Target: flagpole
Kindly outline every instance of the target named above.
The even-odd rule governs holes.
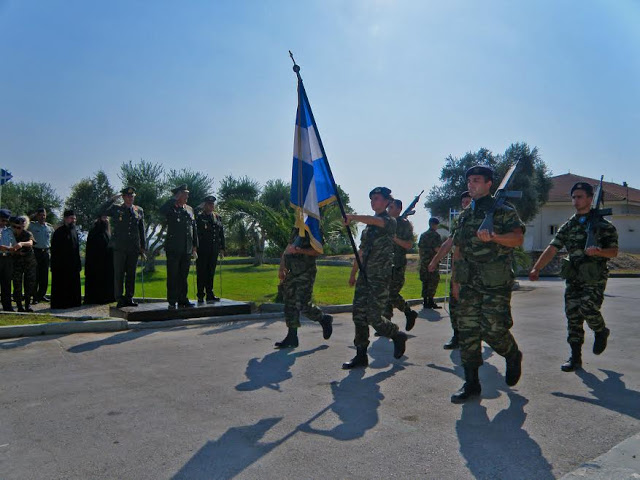
[[[313,113],[311,108],[309,108],[309,113],[312,124],[317,135],[318,143],[323,157],[326,161],[326,165],[329,177],[336,195],[337,202],[343,218],[346,222],[346,212],[342,201],[325,151]],[[345,226],[352,249],[353,250],[358,267],[366,283],[367,279],[367,276],[360,258],[356,244],[349,226]],[[306,94],[300,73],[300,68],[296,63],[291,51],[288,52],[293,62],[293,70],[296,74],[299,82],[302,87],[302,94],[306,102],[310,107],[310,103]]]

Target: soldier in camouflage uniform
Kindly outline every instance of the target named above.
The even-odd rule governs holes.
[[[478,375],[478,371],[483,362],[481,351],[483,340],[498,354],[506,358],[506,373],[505,378],[507,385],[514,386],[520,378],[522,355],[514,338],[510,332],[513,322],[510,309],[510,300],[515,277],[512,267],[513,261],[513,249],[524,242],[524,225],[513,207],[505,205],[494,212],[494,231],[478,230],[488,210],[493,207],[494,200],[490,194],[493,178],[493,170],[485,166],[475,166],[466,171],[468,189],[473,200],[471,206],[461,213],[454,238],[455,245],[452,294],[458,301],[457,316],[461,357],[465,375],[465,385],[450,398],[453,403],[461,403],[472,397],[479,395],[481,391]]]
[[[146,243],[144,224],[144,212],[142,208],[133,204],[136,194],[135,188],[129,186],[123,189],[100,207],[99,216],[111,216],[112,235],[109,243],[113,250],[114,280],[114,292],[117,303],[117,308],[126,307],[136,307],[139,305],[133,301],[135,290],[135,280],[138,258],[145,255]],[[114,203],[122,196],[123,203]]]
[[[383,314],[384,317],[390,320],[393,314],[394,307],[404,312],[406,319],[406,331],[410,331],[414,326],[418,314],[410,308],[400,293],[405,281],[405,272],[407,263],[406,256],[406,252],[414,245],[413,228],[411,222],[406,218],[400,217],[403,206],[401,200],[393,199],[389,205],[388,212],[391,217],[396,219],[397,224],[395,236],[393,238],[394,245],[393,266],[389,288],[389,298]]]
[[[220,215],[214,213],[214,207],[216,199],[214,196],[207,196],[204,200],[204,208],[196,217],[198,240],[198,257],[196,261],[197,283],[197,296],[199,304],[203,304],[205,300],[205,290],[207,303],[214,303],[221,299],[214,294],[213,286],[215,273],[219,256],[224,256],[225,244],[224,229]]]
[[[369,326],[371,325],[380,336],[391,338],[394,343],[394,358],[400,358],[405,353],[407,335],[398,329],[396,325],[382,316],[389,297],[389,281],[393,266],[393,238],[396,231],[396,220],[389,215],[386,209],[391,199],[391,191],[385,187],[377,187],[369,193],[372,209],[376,212],[374,216],[360,215],[346,215],[345,226],[354,221],[367,224],[362,234],[359,255],[364,270],[355,279],[358,270],[357,261],[354,264],[349,281],[350,286],[355,285],[353,305],[353,319],[355,326],[354,344],[358,353],[353,359],[343,364],[344,369],[368,366],[367,350],[369,343]]]
[[[423,304],[424,308],[440,309],[441,307],[435,303],[434,298],[439,283],[440,277],[438,270],[430,271],[427,269],[429,264],[436,254],[442,243],[442,239],[437,232],[440,221],[436,218],[429,219],[429,229],[421,235],[418,243],[419,251],[419,273],[422,284],[422,290]]]
[[[37,264],[33,248],[34,242],[32,233],[27,230],[30,222],[27,216],[18,216],[11,220],[12,227],[16,241],[14,248],[13,273],[13,297],[19,312],[34,312],[30,305],[36,284],[36,276]]]
[[[317,271],[316,258],[320,253],[311,246],[309,233],[305,231],[305,237],[300,237],[298,228],[294,227],[287,247],[282,255],[279,270],[279,275],[284,303],[284,312],[288,333],[284,340],[275,343],[276,348],[293,348],[299,345],[297,331],[300,326],[300,314],[304,315],[311,320],[320,323],[323,328],[323,339],[329,339],[332,333],[332,316],[323,313],[321,309],[312,303],[313,288]]]
[[[530,272],[529,277],[532,281],[538,280],[540,271],[549,263],[560,249],[566,248],[569,257],[564,260],[561,276],[566,279],[565,302],[565,312],[568,322],[568,341],[571,351],[571,357],[560,367],[564,371],[569,372],[580,368],[582,364],[581,352],[584,341],[584,333],[583,324],[584,320],[595,333],[593,353],[599,355],[605,350],[610,332],[600,312],[608,277],[607,260],[618,255],[618,237],[616,229],[610,222],[603,218],[597,226],[596,239],[598,246],[585,249],[587,234],[587,221],[593,196],[593,187],[585,182],[578,182],[572,188],[570,193],[576,213],[565,223],[560,228],[552,241],[539,258]]]

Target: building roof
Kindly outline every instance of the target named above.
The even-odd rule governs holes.
[[[599,184],[599,180],[588,177],[568,173],[552,177],[551,178],[553,185],[549,193],[549,202],[570,202],[569,192],[572,186],[578,182],[585,182],[589,183],[595,187]],[[633,188],[610,182],[603,181],[604,195],[604,202],[627,201],[627,195],[629,202],[636,202],[640,203],[640,190]]]

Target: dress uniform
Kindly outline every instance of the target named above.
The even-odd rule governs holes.
[[[13,259],[11,252],[16,243],[16,240],[12,229],[8,226],[8,222],[11,216],[11,211],[4,209],[0,209],[0,294],[2,306],[4,311],[14,311],[11,302],[11,285],[13,277]]]
[[[198,303],[203,303],[205,299],[205,291],[207,304],[221,300],[214,295],[213,285],[218,259],[220,252],[225,250],[224,228],[222,222],[221,217],[213,211],[213,206],[216,200],[215,196],[208,196],[204,198],[205,206],[205,210],[198,213],[196,218],[198,241],[198,256],[196,261],[197,281],[197,291]],[[210,213],[206,212],[210,209]]]

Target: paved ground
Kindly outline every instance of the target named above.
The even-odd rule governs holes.
[[[562,309],[562,284],[556,281],[526,282],[514,296],[515,335],[524,353],[524,375],[515,389],[503,384],[504,361],[487,349],[481,373],[483,399],[460,406],[449,403],[449,396],[461,385],[458,352],[451,354],[440,347],[451,335],[448,317],[422,313],[408,346],[407,357],[394,361],[389,340],[372,338],[370,369],[344,372],[339,364],[353,356],[350,315],[336,315],[334,336],[324,343],[318,326],[306,323],[301,332],[301,345],[297,350],[275,351],[272,344],[285,335],[282,321],[122,332],[115,334],[82,334],[0,341],[0,478],[5,479],[317,479],[391,478],[462,479],[553,479],[573,471],[583,463],[602,456],[595,469],[625,457],[638,463],[631,452],[640,442],[627,443],[640,429],[640,325],[638,321],[639,279],[611,279],[603,312],[612,331],[609,349],[598,358],[585,348],[584,370],[576,374],[559,371],[568,353]]]

